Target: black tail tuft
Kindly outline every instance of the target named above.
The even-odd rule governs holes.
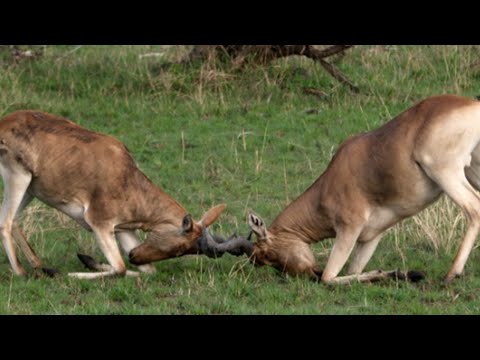
[[[426,275],[422,272],[418,271],[409,271],[405,272],[400,270],[395,270],[397,271],[392,271],[389,275],[392,279],[397,280],[401,280],[403,281],[408,280],[415,283],[420,281],[424,279]]]
[[[407,278],[412,282],[416,283],[422,280],[426,277],[424,272],[418,271],[408,271],[407,274]]]
[[[94,270],[96,270],[96,266],[97,264],[96,262],[91,256],[82,254],[77,254],[77,256],[79,259],[87,269]]]

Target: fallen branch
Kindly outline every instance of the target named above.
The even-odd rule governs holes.
[[[358,93],[360,89],[352,83],[345,74],[344,74],[335,66],[324,59],[342,53],[348,49],[353,47],[353,45],[333,45],[323,49],[319,49],[311,45],[197,45],[181,63],[187,63],[200,60],[207,60],[219,55],[228,58],[235,68],[242,68],[248,62],[253,62],[263,64],[267,64],[272,61],[279,58],[295,55],[305,56],[320,63],[325,70],[337,80],[343,84],[347,85],[353,92]]]
[[[354,46],[352,45],[337,45],[331,46],[325,49],[320,50],[310,45],[307,46],[307,51],[304,55],[315,60],[322,59],[326,58],[345,51],[346,50]]]

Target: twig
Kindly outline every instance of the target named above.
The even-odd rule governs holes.
[[[182,152],[182,163],[186,163],[185,158],[186,143],[184,133],[182,130],[181,135]]]
[[[138,56],[139,58],[140,59],[152,57],[162,57],[166,54],[158,52],[152,52],[150,53],[141,54]]]
[[[75,52],[84,46],[82,45],[80,45],[71,50],[67,52],[55,60],[58,61],[66,57]]]
[[[359,88],[352,83],[337,67],[330,63],[322,59],[318,59],[323,67],[336,79],[340,82],[345,84],[355,93],[359,93]]]
[[[328,97],[327,93],[319,89],[314,88],[310,87],[307,87],[303,89],[303,92],[306,94],[315,96],[321,99]]]

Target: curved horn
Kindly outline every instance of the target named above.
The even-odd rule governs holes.
[[[250,257],[253,252],[253,243],[243,238],[236,235],[232,235],[231,237],[226,240],[218,236],[211,236],[208,231],[207,228],[203,228],[203,233],[201,237],[197,240],[198,247],[201,253],[214,258],[220,257],[226,252],[230,253],[231,255],[238,256],[245,254]]]

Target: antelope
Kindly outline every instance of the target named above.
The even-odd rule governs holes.
[[[15,275],[23,275],[27,272],[16,257],[15,240],[34,269],[41,269],[43,264],[28,243],[18,224],[18,216],[34,197],[73,218],[84,228],[94,233],[99,246],[109,264],[93,264],[97,272],[68,273],[72,277],[90,279],[114,276],[138,276],[138,271],[127,271],[116,240],[130,257],[130,263],[147,262],[198,253],[197,238],[202,235],[202,230],[215,222],[225,208],[224,204],[213,207],[197,222],[182,206],[153,183],[137,166],[125,145],[113,137],[87,130],[69,120],[50,114],[38,111],[23,110],[12,113],[0,120],[0,171],[4,185],[4,195],[0,218],[0,234],[11,266]],[[139,271],[148,273],[156,271],[152,263],[138,266]],[[141,246],[135,230],[141,230],[147,233],[145,242]],[[79,256],[82,261],[88,263],[89,257]]]
[[[460,208],[466,217],[467,229],[452,265],[445,278],[447,282],[461,275],[480,228],[480,197],[477,192],[480,188],[480,102],[466,98],[452,95],[442,95],[428,98],[413,106],[379,128],[350,138],[341,144],[326,169],[311,186],[276,217],[268,230],[262,218],[252,212],[248,214],[248,223],[257,240],[254,244],[242,237],[234,236],[223,242],[213,239],[206,229],[198,240],[201,250],[210,256],[220,256],[224,253],[245,254],[257,265],[269,265],[292,275],[304,274],[325,283],[342,284],[358,281],[372,281],[392,277],[420,280],[424,274],[416,272],[380,271],[363,272],[386,230],[402,220],[416,214],[434,202],[445,192]],[[335,238],[325,269],[321,271],[316,263],[309,244],[328,238]],[[351,254],[352,258],[345,276],[338,276]]]

